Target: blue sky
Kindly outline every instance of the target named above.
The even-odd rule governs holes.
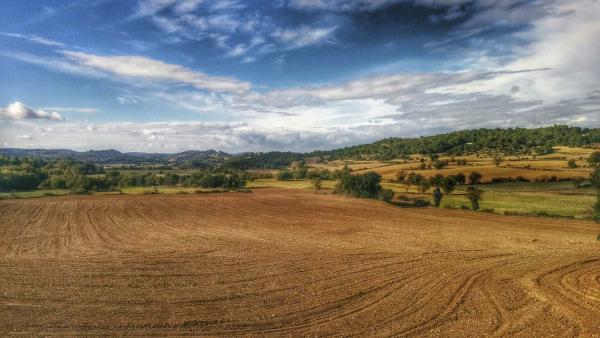
[[[479,127],[535,127],[557,123],[593,127],[600,126],[600,24],[600,2],[589,0],[562,1],[486,0],[282,0],[278,1],[182,0],[10,1],[0,2],[0,147],[96,149],[114,148],[123,151],[173,152],[191,149],[218,149],[232,152],[278,150],[308,151],[362,143],[392,136],[408,137]]]

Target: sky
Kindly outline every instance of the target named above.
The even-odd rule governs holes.
[[[104,0],[76,1],[6,0],[0,2],[0,147],[36,148],[101,149],[170,153],[188,150],[214,149],[232,152],[284,150],[303,151],[334,148],[370,142],[387,137],[415,137],[475,128],[541,127],[556,124],[600,128],[600,1],[596,0],[276,0],[272,1],[202,0]]]

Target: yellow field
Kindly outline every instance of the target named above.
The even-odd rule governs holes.
[[[440,157],[441,160],[449,161],[449,165],[440,170],[432,169],[420,169],[421,164],[420,159],[425,158],[428,162],[428,157],[423,155],[412,155],[408,161],[401,160],[387,161],[332,161],[315,165],[315,167],[324,168],[332,170],[343,168],[345,164],[356,173],[364,173],[370,171],[374,171],[381,175],[386,180],[394,180],[398,171],[403,170],[408,174],[413,171],[427,177],[433,176],[437,174],[448,175],[454,175],[460,173],[467,175],[474,170],[483,175],[483,182],[489,182],[494,178],[504,178],[521,176],[529,180],[546,180],[553,176],[560,180],[563,179],[588,178],[592,170],[587,161],[588,156],[597,149],[562,147],[555,147],[555,153],[541,156],[506,156],[501,164],[497,167],[494,163],[492,157],[482,154],[474,154],[452,157]],[[578,168],[568,168],[569,159],[575,159]],[[467,160],[467,165],[458,165],[453,160],[463,159]]]

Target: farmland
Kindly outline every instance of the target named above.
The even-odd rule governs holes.
[[[0,314],[0,334],[51,335],[113,334],[146,335],[166,334],[193,335],[363,335],[503,335],[556,336],[592,335],[600,331],[600,260],[598,256],[597,225],[590,222],[494,215],[456,210],[399,208],[377,201],[351,198],[298,189],[258,189],[249,194],[72,196],[0,201]]]

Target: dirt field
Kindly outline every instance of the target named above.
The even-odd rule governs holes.
[[[533,337],[548,336],[598,336],[600,332],[600,242],[595,240],[600,229],[591,222],[569,221],[505,216],[440,209],[402,209],[376,201],[321,194],[295,189],[259,189],[252,193],[184,195],[58,197],[0,201],[0,335],[15,334],[209,335],[292,336],[317,335],[374,335],[455,336],[512,335]]]

